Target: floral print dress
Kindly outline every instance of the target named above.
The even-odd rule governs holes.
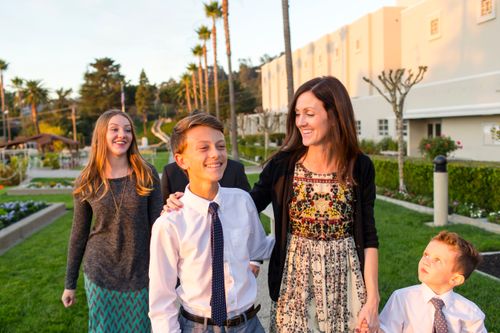
[[[366,291],[352,233],[354,204],[352,184],[343,184],[338,181],[335,174],[318,174],[308,171],[301,163],[297,163],[294,170],[293,195],[289,210],[290,222],[287,253],[278,302],[273,302],[271,313],[271,332],[353,332],[359,311],[366,300]]]

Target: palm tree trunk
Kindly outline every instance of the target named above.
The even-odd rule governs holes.
[[[206,42],[203,47],[204,60],[205,66],[205,92],[206,108],[206,112],[209,113],[210,113],[209,97],[209,93],[208,74],[208,68],[207,55]]]
[[[36,135],[40,134],[40,131],[37,117],[37,113],[36,104],[32,103],[31,108],[32,120],[34,127]]]
[[[3,73],[4,72],[0,71],[0,89],[1,107],[2,117],[3,123],[2,121],[3,135],[4,141],[6,141],[6,124],[5,105],[5,99],[3,83]]]
[[[185,83],[186,95],[186,100],[188,108],[188,112],[190,113],[192,112],[192,108],[191,103],[189,89],[189,85],[186,79]]]
[[[234,89],[232,73],[231,55],[230,34],[228,18],[228,0],[223,0],[222,5],[222,9],[224,21],[224,25],[226,44],[226,51],[228,62],[228,74],[229,96],[230,102],[231,136],[231,142],[232,158],[238,161],[239,157],[237,141],[237,132],[236,113],[235,108]]]
[[[213,44],[214,62],[214,95],[215,101],[216,119],[220,119],[219,103],[218,86],[218,76],[217,55],[217,51],[216,30],[216,22],[215,18],[213,18],[212,39]]]
[[[201,57],[199,57],[198,76],[199,85],[199,89],[200,103],[201,107],[206,109],[206,105],[204,104],[203,83],[203,79],[202,66]]]
[[[197,85],[195,76],[195,72],[193,70],[191,73],[193,85],[193,93],[195,105],[196,110],[197,109],[199,109],[198,98],[197,89]]]
[[[290,35],[289,12],[289,5],[288,0],[282,0],[283,24],[284,30],[285,52],[285,62],[287,81],[287,91],[288,101],[287,105],[289,106],[293,99],[294,94],[293,79],[293,65],[292,61],[291,40]]]

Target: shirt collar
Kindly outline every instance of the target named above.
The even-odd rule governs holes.
[[[208,216],[208,210],[210,202],[216,202],[219,206],[219,210],[223,210],[223,202],[221,194],[221,189],[220,185],[217,193],[214,199],[210,201],[197,195],[190,191],[188,183],[185,189],[184,195],[181,199],[182,202],[199,213],[200,215],[204,216]]]
[[[428,286],[424,283],[421,283],[421,288],[423,299],[426,304],[430,302],[431,299],[435,297],[441,299],[444,303],[446,308],[449,308],[453,300],[453,294],[454,296],[453,289],[452,289],[445,293],[440,295],[435,294],[433,290]]]

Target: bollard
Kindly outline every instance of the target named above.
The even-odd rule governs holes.
[[[437,155],[433,161],[434,165],[434,174],[433,178],[434,182],[434,225],[438,226],[442,226],[447,224],[448,216],[448,183],[447,162],[446,157],[441,155]]]

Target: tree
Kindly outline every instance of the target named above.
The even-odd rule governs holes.
[[[8,64],[5,60],[1,59],[0,60],[0,90],[1,108],[2,116],[3,138],[5,142],[7,139],[6,133],[7,121],[6,122],[5,104],[4,84],[3,77],[3,72],[7,70],[8,66]],[[9,134],[9,142],[10,140],[10,132]]]
[[[139,81],[139,85],[136,91],[135,96],[135,103],[137,110],[138,115],[141,115],[142,120],[143,124],[143,135],[146,136],[147,132],[147,127],[148,111],[150,111],[153,105],[154,96],[152,91],[152,87],[150,85],[144,69],[142,69]]]
[[[25,100],[27,104],[31,105],[31,115],[34,128],[36,134],[40,134],[40,130],[38,122],[38,116],[37,107],[38,105],[46,102],[48,98],[48,90],[42,86],[41,80],[27,80],[25,89],[22,94],[25,96]]]
[[[391,105],[396,118],[396,127],[398,146],[398,162],[399,184],[399,191],[405,193],[406,191],[406,187],[404,183],[404,176],[403,172],[404,160],[403,115],[405,99],[412,87],[423,79],[424,75],[427,70],[427,66],[419,66],[416,76],[411,69],[408,72],[408,76],[404,78],[407,69],[402,68],[388,71],[387,73],[384,69],[378,78],[384,88],[381,88],[375,84],[372,80],[366,77],[362,79],[375,88],[380,95]],[[382,90],[383,89],[387,90],[387,94]]]
[[[54,125],[64,129],[65,131],[69,131],[71,128],[70,123],[67,121],[68,117],[68,113],[64,113],[65,109],[70,107],[73,103],[73,101],[70,97],[72,90],[71,88],[67,89],[61,88],[55,91],[56,97],[52,102],[52,107],[54,108],[51,119],[51,123]]]
[[[203,85],[202,64],[201,60],[203,56],[203,48],[202,46],[198,44],[192,50],[193,55],[197,57],[199,62],[198,67],[198,73],[199,91],[200,105],[201,107],[206,109],[206,102],[204,102],[203,93]]]
[[[114,59],[104,58],[95,59],[94,63],[90,63],[90,68],[84,73],[84,82],[80,89],[80,98],[79,105],[81,120],[79,123],[83,128],[81,129],[88,141],[92,135],[93,126],[99,115],[108,110],[114,108],[120,109],[121,105],[121,88],[120,86],[125,77],[120,73],[120,65],[114,63]]]
[[[264,144],[265,150],[264,155],[264,159],[267,159],[267,155],[269,144],[269,134],[273,133],[277,129],[279,125],[279,119],[275,118],[277,117],[271,113],[268,109],[264,109],[260,106],[253,111],[259,115],[260,121],[257,127],[257,130],[264,133],[264,137],[265,139]]]
[[[221,8],[218,1],[213,1],[207,4],[204,4],[205,12],[206,16],[212,19],[212,28],[211,32],[213,49],[214,59],[214,66],[213,64],[214,72],[214,93],[216,116],[220,120],[219,102],[218,83],[218,76],[217,53],[217,38],[216,21],[222,17],[222,13]]]
[[[231,56],[230,31],[228,18],[229,16],[228,10],[229,8],[228,0],[223,0],[222,5],[222,10],[223,14],[225,35],[226,45],[226,51],[228,62],[228,75],[229,95],[230,107],[231,131],[230,129],[231,136],[231,140],[232,158],[239,161],[239,156],[237,142],[237,125],[236,118],[235,101],[233,81],[232,71]]]
[[[182,75],[181,80],[184,85],[185,92],[185,98],[188,109],[188,112],[191,113],[192,111],[191,101],[190,94],[190,86],[189,88],[190,82],[190,75],[186,73]]]
[[[193,87],[193,97],[196,109],[199,109],[198,100],[197,86],[195,74],[197,70],[197,68],[196,64],[192,63],[190,63],[187,68],[188,70],[191,74],[192,83]]]
[[[208,72],[207,51],[206,44],[207,40],[209,40],[211,35],[211,31],[206,26],[202,25],[196,32],[197,32],[199,39],[203,41],[203,48],[202,46],[204,59],[205,69],[205,90],[206,112],[210,114],[209,105],[209,93],[208,76]]]
[[[285,62],[287,82],[287,91],[288,101],[287,105],[289,106],[293,99],[294,94],[293,79],[293,65],[292,60],[291,41],[290,34],[289,11],[289,5],[288,0],[282,0],[283,23],[284,29],[285,54]]]

